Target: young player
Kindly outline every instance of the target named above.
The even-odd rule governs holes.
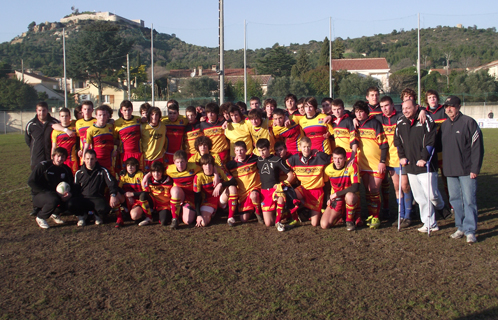
[[[321,212],[324,194],[323,188],[325,184],[324,179],[324,168],[329,165],[331,157],[325,153],[312,149],[312,143],[310,137],[303,137],[300,143],[301,153],[293,155],[287,159],[287,164],[293,171],[298,180],[301,182],[301,185],[294,189],[300,201],[301,200],[305,207],[311,210],[311,225],[318,226],[320,222]]]
[[[281,109],[276,109],[273,114],[273,124],[272,129],[275,140],[284,140],[287,151],[291,154],[297,154],[299,151],[299,143],[304,134],[302,130],[300,125],[295,123],[292,120],[290,126],[286,127],[285,124],[285,111]]]
[[[324,153],[331,154],[332,150],[332,145],[329,139],[334,133],[332,125],[326,122],[327,115],[317,113],[317,100],[313,97],[308,97],[305,102],[305,107],[306,117],[302,117],[299,121],[299,124],[308,138],[310,138],[312,144],[310,148]]]
[[[253,210],[260,224],[264,223],[261,212],[260,199],[260,193],[261,183],[257,167],[257,156],[253,154],[248,154],[246,143],[243,141],[238,141],[234,143],[234,148],[235,158],[227,163],[226,167],[229,173],[237,180],[238,188],[238,194],[236,195],[230,193],[229,197],[229,219],[228,224],[232,227],[234,222],[233,213],[235,211],[237,203],[237,197],[239,202],[238,210],[240,214],[240,218],[242,222],[247,222],[251,216]],[[233,216],[230,216],[231,211]]]
[[[256,97],[254,96],[250,98],[250,109],[260,109],[261,105],[261,101],[259,97]]]
[[[141,147],[141,117],[133,116],[133,104],[128,100],[123,100],[120,105],[120,112],[122,116],[114,122],[114,139],[119,141],[119,146],[120,164],[124,164],[127,159],[132,157],[138,160],[142,169],[143,169],[143,157]]]
[[[184,150],[188,153],[189,158],[196,153],[195,146],[195,141],[198,137],[203,135],[201,128],[201,122],[197,118],[197,114],[196,110],[194,106],[190,106],[186,108],[186,115],[188,123],[185,129],[184,140]]]
[[[231,121],[230,115],[228,111],[229,107],[233,104],[230,102],[229,102],[222,104],[219,108],[219,117],[218,115],[219,121],[225,120],[223,121]]]
[[[147,117],[148,111],[152,106],[148,103],[143,103],[140,107],[140,114],[142,119],[142,123],[146,123],[147,121]]]
[[[165,169],[162,160],[155,160],[150,166],[150,172],[145,175],[142,181],[142,189],[148,193],[148,195],[141,194],[141,200],[145,207],[144,212],[147,212],[147,216],[151,216],[151,206],[159,215],[159,220],[162,226],[166,226],[172,217],[170,204],[171,198],[171,190],[173,186],[173,182],[168,176],[164,174]]]
[[[234,105],[230,105],[229,111],[232,122],[228,122],[224,124],[225,130],[225,134],[226,138],[230,140],[230,155],[233,159],[235,156],[235,143],[238,141],[243,141],[245,144],[247,149],[246,152],[249,155],[253,153],[253,142],[252,140],[250,126],[244,118],[238,107]]]
[[[88,128],[86,142],[83,152],[84,155],[87,150],[91,149],[95,150],[98,163],[108,170],[114,177],[114,172],[113,159],[116,155],[116,151],[114,147],[117,141],[115,141],[113,133],[114,129],[113,125],[108,122],[110,115],[110,107],[106,105],[101,105],[96,110],[96,115],[97,119],[95,123]]]
[[[284,99],[285,106],[287,114],[288,115],[295,115],[299,114],[299,112],[297,106],[297,97],[293,94],[287,94]]]
[[[413,197],[412,193],[411,193],[407,175],[400,172],[398,152],[397,148],[394,144],[394,135],[396,128],[396,123],[403,114],[395,110],[393,100],[388,96],[383,96],[380,101],[380,106],[383,113],[375,116],[375,119],[381,123],[383,127],[389,148],[389,150],[386,161],[386,177],[388,172],[390,176],[391,176],[395,191],[396,199],[401,208],[400,213],[400,227],[405,228],[409,226],[411,222],[411,216]],[[399,175],[402,174],[402,194],[399,194]],[[384,195],[384,208],[389,208],[389,198]],[[392,226],[397,226],[399,222],[395,221]]]
[[[296,104],[298,112],[295,112],[291,115],[298,115],[305,116],[306,114],[304,107],[305,99],[306,98],[299,98],[301,99],[297,100]]]
[[[166,168],[166,174],[173,179],[174,186],[171,190],[171,205],[172,217],[171,228],[175,230],[178,226],[178,215],[181,214],[183,222],[188,225],[194,222],[196,215],[193,207],[194,205],[195,197],[193,189],[193,182],[196,174],[201,170],[197,164],[192,162],[188,162],[186,152],[183,150],[179,150],[174,153],[173,160],[174,163],[170,165]]]
[[[294,179],[294,174],[287,165],[285,165],[281,158],[270,153],[270,141],[267,139],[259,139],[256,144],[259,155],[257,165],[261,182],[261,206],[262,208],[264,221],[267,227],[275,224],[278,231],[285,231],[285,226],[280,222],[281,220],[285,204],[285,198],[281,196],[274,197],[278,184],[280,183],[279,178],[281,172],[287,174],[287,178],[284,182],[285,185],[289,185]]]
[[[163,160],[168,141],[166,137],[166,126],[160,121],[161,117],[161,112],[159,108],[155,107],[151,107],[148,112],[147,117],[147,123],[141,125],[141,138],[142,150],[144,154],[144,168],[147,173],[151,168],[152,163],[157,160]]]
[[[74,117],[76,120],[76,121],[83,118],[83,114],[81,109],[81,105],[79,105],[75,107],[73,113]]]
[[[367,102],[368,102],[367,106],[368,106],[369,115],[374,116],[382,113],[379,103],[380,96],[380,92],[378,88],[372,86],[367,89],[366,98]]]
[[[358,151],[360,174],[365,187],[369,214],[367,222],[371,229],[377,229],[380,225],[380,220],[379,218],[381,202],[379,193],[382,181],[385,175],[387,154],[389,148],[381,122],[376,121],[373,116],[369,115],[369,105],[363,101],[358,101],[353,105],[353,110],[359,123],[357,136],[359,141]]]
[[[253,145],[255,146],[258,140],[262,139],[266,139],[270,141],[270,152],[273,152],[274,138],[271,129],[270,123],[274,122],[269,120],[272,118],[263,119],[263,112],[259,109],[254,109],[249,112],[248,117],[249,121],[248,122],[248,126],[251,136]],[[254,154],[259,155],[257,148],[253,149]]]
[[[54,150],[58,147],[62,147],[66,150],[68,155],[64,163],[71,169],[74,175],[79,168],[79,161],[77,155],[77,146],[78,140],[77,135],[74,134],[70,136],[67,133],[68,130],[75,131],[75,121],[71,121],[70,112],[68,108],[62,108],[59,112],[59,116],[60,124],[64,129],[66,131],[59,131],[54,129],[52,132],[52,154],[54,154]]]
[[[87,131],[96,121],[92,114],[93,114],[93,110],[94,106],[92,102],[87,100],[82,102],[81,109],[82,115],[83,113],[83,118],[76,121],[75,127],[77,136],[80,138],[80,147],[78,152],[78,156],[80,159],[80,165],[84,164],[83,163],[83,151],[85,147],[86,143],[87,135]]]
[[[348,167],[347,160],[348,160],[345,149],[341,147],[336,147],[332,154],[332,159],[333,163],[329,164],[325,169],[325,174],[329,177],[331,184],[331,195],[326,209],[320,221],[321,227],[324,229],[334,226],[337,221],[341,218],[345,219],[347,230],[352,231],[356,229],[355,222],[356,218],[354,214],[359,203],[359,198],[357,194],[359,191],[359,172],[356,163],[351,163]]]
[[[345,111],[344,104],[341,99],[336,99],[331,101],[331,111],[334,117],[332,124],[334,131],[334,135],[336,147],[341,147],[346,150],[347,155],[348,163],[356,159],[358,143],[355,127],[353,121],[349,115]]]
[[[329,97],[326,97],[321,100],[322,112],[323,113],[327,115],[332,115],[332,105],[333,99]]]
[[[212,152],[217,154],[221,159],[223,164],[227,162],[229,157],[229,144],[225,136],[225,131],[223,125],[226,121],[224,118],[220,120],[219,118],[220,110],[221,108],[215,103],[208,103],[206,106],[206,116],[207,120],[205,122],[201,122],[201,130],[205,136],[209,138],[212,142]]]
[[[271,128],[272,123],[273,115],[274,110],[277,108],[277,103],[275,99],[270,98],[264,100],[263,104],[266,116],[267,119],[270,120],[268,124]]]
[[[120,174],[118,186],[119,190],[117,196],[118,199],[121,204],[125,204],[132,220],[137,220],[142,218],[142,215],[145,215],[145,219],[139,223],[139,226],[144,226],[152,223],[152,217],[150,213],[142,207],[145,205],[139,200],[142,193],[142,183],[144,176],[143,172],[139,168],[139,161],[133,157],[128,157],[124,163],[124,169]],[[123,225],[123,221],[121,207],[119,207],[117,216],[116,227],[118,228]]]
[[[184,116],[179,115],[179,107],[178,102],[174,100],[170,100],[167,104],[167,108],[168,116],[161,119],[161,122],[167,127],[166,134],[168,142],[164,159],[166,164],[172,164],[174,160],[173,159],[173,155],[177,150],[181,150],[183,142],[183,137],[188,121]]]
[[[242,114],[247,115],[248,113],[247,106],[244,102],[240,101],[239,101],[234,105],[238,106],[242,113]]]
[[[188,162],[192,162],[196,163],[200,165],[200,160],[201,156],[207,154],[211,154],[215,160],[215,165],[221,168],[224,166],[220,156],[217,154],[212,152],[212,140],[205,136],[201,136],[196,139],[194,144],[195,152],[188,160]]]
[[[203,227],[209,224],[219,206],[222,208],[226,208],[229,199],[229,193],[227,188],[230,188],[232,194],[237,194],[237,181],[231,176],[227,177],[224,171],[220,168],[215,168],[215,160],[211,154],[203,154],[200,159],[200,164],[202,168],[201,172],[197,173],[194,179],[194,184],[193,189],[195,193],[196,225],[198,227]],[[222,182],[215,185],[214,182],[215,178],[214,173],[217,172]]]

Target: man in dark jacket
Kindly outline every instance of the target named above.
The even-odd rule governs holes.
[[[434,211],[434,207],[438,210],[444,209],[444,202],[438,189],[437,176],[438,165],[437,156],[434,151],[436,139],[436,125],[431,117],[427,115],[426,121],[422,124],[418,119],[420,111],[413,100],[405,100],[402,105],[403,115],[397,122],[394,140],[394,144],[398,149],[398,153],[400,160],[400,164],[406,167],[406,170],[415,201],[420,205],[420,216],[424,226],[418,229],[419,232],[438,231],[439,229],[436,222]]]
[[[46,102],[39,102],[36,107],[36,116],[26,124],[25,137],[26,144],[30,147],[31,163],[31,169],[41,162],[46,161],[51,159],[51,152],[52,144],[51,137],[53,124],[57,123],[59,122],[48,113],[48,106]]]
[[[455,213],[455,224],[458,230],[450,236],[455,239],[461,238],[465,235],[468,243],[473,243],[477,241],[475,235],[477,227],[477,212],[476,193],[477,183],[476,178],[480,171],[482,164],[484,154],[484,150],[482,134],[478,125],[475,120],[465,115],[460,112],[461,102],[459,98],[455,96],[451,96],[446,99],[444,105],[445,111],[448,116],[448,120],[441,125],[441,141],[443,160],[444,164],[443,171],[448,180],[449,197]]]
[[[32,200],[33,206],[37,208],[37,214],[36,221],[41,228],[46,229],[50,227],[45,219],[52,218],[58,224],[62,224],[65,222],[60,219],[58,213],[65,211],[67,202],[71,196],[71,192],[67,192],[61,195],[56,192],[57,185],[61,182],[65,182],[72,186],[73,180],[72,170],[64,163],[67,157],[67,150],[61,147],[54,149],[53,160],[43,161],[36,165],[31,174],[28,180],[28,184],[31,188],[33,196]]]
[[[69,211],[78,216],[78,226],[85,226],[88,212],[95,215],[95,224],[99,225],[103,223],[112,206],[115,207],[120,203],[116,196],[118,191],[118,184],[116,180],[107,169],[101,166],[96,159],[96,152],[91,149],[86,151],[83,157],[84,161],[84,165],[75,173],[74,192],[78,196],[71,199],[69,203]],[[109,204],[105,197],[105,190],[107,186],[110,194]]]

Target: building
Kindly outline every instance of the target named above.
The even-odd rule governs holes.
[[[30,85],[38,92],[42,92],[46,93],[49,99],[54,100],[59,100],[64,101],[64,95],[60,93],[61,88],[58,80],[53,78],[46,77],[38,73],[32,72],[24,72],[15,71],[15,76],[18,80]]]
[[[119,109],[120,103],[124,100],[128,98],[127,91],[127,87],[119,83],[115,82],[103,82],[102,94],[103,98],[103,103],[109,105],[113,109]],[[99,96],[97,87],[91,84],[87,84],[86,88],[79,89],[75,89],[75,97],[81,102],[85,100],[89,100],[94,102],[94,104],[99,105]]]
[[[370,76],[380,81],[382,85],[382,89],[385,91],[389,91],[389,82],[390,68],[385,58],[360,58],[356,59],[332,59],[332,70],[338,71],[341,70],[345,70],[351,73],[354,73],[366,77]]]
[[[60,22],[63,23],[73,22],[77,23],[81,20],[94,20],[105,21],[120,22],[124,22],[131,25],[142,27],[144,27],[144,21],[139,19],[131,20],[125,18],[110,12],[95,12],[93,13],[84,13],[70,16],[60,19]]]
[[[478,67],[472,70],[473,72],[485,69],[487,69],[489,75],[495,77],[498,81],[498,60],[496,60],[489,63]]]

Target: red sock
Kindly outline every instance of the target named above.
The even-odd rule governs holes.
[[[376,193],[372,193],[370,196],[371,201],[369,207],[368,206],[369,215],[373,216],[375,218],[379,218],[380,208],[381,203],[379,194],[378,192]]]
[[[235,212],[237,209],[238,199],[238,195],[236,194],[229,194],[228,203],[228,207],[229,211],[228,218],[232,218],[233,217]]]
[[[140,206],[142,209],[146,217],[152,219],[151,210],[148,202],[146,199],[145,201],[139,200],[140,204]]]
[[[171,208],[172,216],[173,219],[177,219],[179,212],[180,214],[181,206],[181,199],[171,198],[170,203]]]
[[[256,203],[252,202],[254,206],[255,212],[255,214],[261,216],[262,213],[261,208],[259,203]]]
[[[353,222],[354,222],[355,218],[356,208],[356,204],[352,205],[348,205],[346,202],[346,221]]]
[[[123,224],[122,212],[121,207],[122,206],[118,206],[117,217],[116,224],[120,225]]]
[[[382,191],[382,204],[384,209],[389,209],[389,205],[390,189],[390,184],[388,179],[387,178],[382,181],[382,187],[381,185]]]
[[[274,222],[279,223],[281,220],[282,216],[282,212],[284,208],[284,204],[277,203],[276,216],[276,221]]]

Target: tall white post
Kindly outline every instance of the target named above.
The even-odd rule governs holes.
[[[247,48],[246,35],[246,20],[244,20],[244,101],[247,105],[247,59],[246,52]]]
[[[332,97],[333,93],[332,92],[333,87],[332,76],[332,26],[331,17],[329,17],[329,97]]]
[[[224,15],[223,10],[224,7],[223,0],[219,0],[219,61],[220,65],[219,70],[219,103],[220,105],[224,103]]]
[[[420,13],[418,13],[418,52],[417,65],[418,83],[418,103],[420,106],[421,102],[421,76],[420,71],[421,73],[420,66]]]
[[[63,59],[64,77],[64,96],[65,108],[69,107],[68,106],[67,95],[67,87],[66,68],[66,59],[65,40],[65,28],[63,28]]]
[[[128,96],[128,100],[131,100],[130,77],[130,67],[129,58],[129,54],[127,54],[127,80]]]
[[[152,97],[151,102],[152,100],[152,106],[154,106],[155,98],[155,94],[154,75],[154,59],[153,48],[154,50],[153,41],[153,24],[151,24],[151,71],[152,89]]]

